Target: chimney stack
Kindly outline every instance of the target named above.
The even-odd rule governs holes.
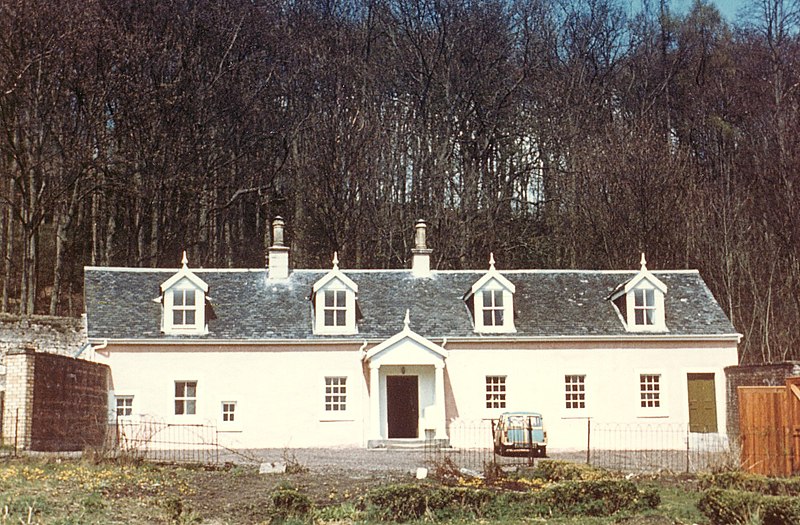
[[[426,230],[427,226],[425,220],[418,220],[415,225],[415,242],[412,251],[412,275],[415,277],[431,277],[430,264],[430,253],[433,251],[427,247],[426,240]]]
[[[289,247],[285,246],[284,241],[284,229],[285,223],[282,217],[276,216],[272,223],[272,245],[268,250],[268,279],[286,279],[289,275]]]

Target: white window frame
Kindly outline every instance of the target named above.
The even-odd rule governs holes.
[[[324,410],[327,415],[335,415],[347,413],[348,409],[348,393],[347,376],[325,376],[324,380],[325,384]]]
[[[486,375],[484,381],[484,408],[491,410],[506,410],[508,406],[508,383],[506,375]]]
[[[565,409],[568,415],[576,415],[585,413],[587,409],[586,380],[586,374],[574,373],[566,373],[564,376],[564,395]]]
[[[114,405],[115,414],[117,418],[122,418],[131,417],[133,414],[133,405],[135,396],[127,394],[115,394],[114,397],[115,398]],[[120,406],[120,401],[128,401],[127,405]],[[128,412],[129,413],[120,413],[121,409]]]
[[[323,323],[326,329],[338,329],[347,326],[347,314],[348,306],[346,290],[332,289],[327,289],[322,291],[323,295]],[[331,322],[329,324],[329,313]]]
[[[173,415],[180,417],[187,417],[196,416],[198,413],[198,398],[197,394],[198,388],[198,380],[175,380],[174,383]],[[194,389],[194,395],[192,396],[188,395],[188,390],[190,385],[192,385]],[[183,403],[181,412],[178,412],[178,405],[179,401]],[[179,385],[183,385],[182,393],[178,391]],[[193,412],[189,412],[190,405],[193,409]]]
[[[665,379],[665,375],[659,371],[649,370],[641,370],[636,373],[637,388],[636,391],[636,405],[638,417],[668,417]]]
[[[484,327],[501,327],[504,325],[505,313],[503,298],[505,294],[503,290],[483,289],[481,292],[483,296],[482,318]],[[487,315],[490,322],[487,323]],[[501,322],[497,322],[499,316]],[[498,307],[498,302],[500,303]]]
[[[664,293],[652,284],[646,279],[642,279],[639,283],[627,292],[626,303],[626,327],[628,331],[636,332],[661,331],[666,331],[664,303]],[[637,323],[637,312],[641,312],[642,318],[645,322]],[[643,301],[637,302],[637,294],[641,294]],[[648,294],[652,294],[652,304],[648,299]],[[649,311],[652,315],[650,316],[646,315]]]
[[[638,326],[652,326],[656,324],[656,312],[657,308],[655,304],[655,290],[651,288],[643,287],[633,289],[634,305],[634,324]]]
[[[221,410],[221,414],[220,418],[221,422],[225,425],[237,424],[238,422],[237,411],[238,405],[237,401],[232,401],[222,401],[220,406]]]
[[[473,296],[474,321],[475,331],[483,333],[511,333],[516,332],[513,319],[513,294],[494,279],[475,292]],[[496,317],[495,313],[499,310],[502,310],[502,324],[493,324]],[[484,314],[487,312],[492,312],[491,316],[493,321],[491,325],[484,322]],[[498,307],[496,304],[495,294],[499,292],[501,295],[502,306]]]
[[[353,290],[347,287],[339,279],[332,279],[316,292],[315,299],[314,333],[320,335],[357,335],[356,312],[356,295]],[[344,311],[344,324],[326,325],[326,312],[333,312],[333,318],[336,319],[336,313]],[[331,291],[335,296],[344,294],[345,306],[339,305],[339,299],[335,297],[333,306],[326,306],[326,298]]]
[[[172,334],[204,334],[207,330],[205,322],[205,294],[202,289],[198,288],[187,279],[182,280],[165,290],[163,297],[163,306],[164,310],[162,328],[165,333]],[[187,312],[194,312],[194,323],[185,322]],[[194,297],[194,303],[191,307],[186,305],[186,300],[192,293]],[[175,316],[176,312],[181,312],[181,316],[184,322],[175,323]],[[176,295],[181,297],[181,301],[175,301]]]
[[[172,325],[174,329],[194,328],[197,323],[197,298],[196,289],[190,288],[175,287],[170,290],[173,299],[172,312]],[[180,320],[176,321],[176,317],[179,313]],[[186,320],[191,316],[191,321]]]

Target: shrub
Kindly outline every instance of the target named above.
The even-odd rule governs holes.
[[[710,520],[713,525],[745,525],[754,521],[754,517],[759,517],[764,525],[794,525],[800,522],[800,500],[787,496],[777,496],[765,495],[739,490],[711,488],[704,492],[698,504],[700,511]]]
[[[401,522],[421,518],[427,510],[427,496],[426,492],[432,490],[428,487],[421,485],[402,484],[400,485],[390,485],[371,490],[367,495],[368,513],[371,517],[383,521],[396,521]]]
[[[587,481],[568,481],[550,486],[544,489],[536,495],[539,505],[546,507],[551,513],[568,516],[572,515],[609,516],[621,511],[635,511],[656,507],[660,502],[660,498],[655,490],[640,491],[635,484],[627,480],[591,480]]]
[[[494,493],[486,490],[461,487],[444,487],[430,490],[427,502],[427,510],[439,519],[462,517],[480,517],[484,515],[485,509],[494,498]]]
[[[404,484],[387,486],[374,489],[367,494],[368,513],[372,518],[384,521],[408,521],[428,515],[441,520],[455,518],[471,518],[483,516],[487,507],[495,499],[495,494],[490,491],[463,487],[434,487],[427,485]]]
[[[585,480],[596,480],[607,479],[612,477],[610,473],[604,470],[584,464],[564,461],[552,460],[540,461],[532,473],[533,476],[553,482]]]
[[[497,519],[539,516],[608,516],[621,511],[637,511],[658,506],[660,498],[655,488],[641,491],[631,482],[626,480],[595,480],[591,481],[572,481],[555,484],[534,493],[497,493],[486,490],[461,487],[433,487],[426,485],[393,485],[374,489],[367,495],[368,515],[375,520],[403,522],[428,516],[438,519],[493,517]]]
[[[306,495],[301,493],[295,489],[286,487],[282,487],[275,490],[271,495],[272,511],[272,515],[275,520],[280,521],[289,518],[306,518],[312,510],[313,506],[311,499]]]
[[[738,471],[727,471],[718,473],[704,475],[700,477],[700,489],[714,488],[731,489],[773,495],[800,496],[800,478],[770,478],[765,476]]]

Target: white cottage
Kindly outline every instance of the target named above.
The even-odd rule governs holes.
[[[179,269],[86,267],[85,286],[88,332],[100,358],[111,366],[116,414],[118,418],[152,418],[171,423],[214,422],[227,445],[240,447],[381,446],[392,440],[432,440],[459,445],[451,430],[466,422],[485,422],[509,410],[537,410],[545,416],[551,450],[584,447],[586,420],[620,423],[663,422],[688,425],[694,433],[725,433],[725,367],[737,364],[738,335],[696,271],[649,271],[643,256],[640,271],[498,270],[491,254],[487,270],[432,271],[424,221],[417,222],[411,270],[341,270],[335,253],[329,270],[290,269],[288,248],[283,244],[283,220],[274,222],[268,269],[191,269],[185,256]]]

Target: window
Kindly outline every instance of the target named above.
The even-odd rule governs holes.
[[[196,297],[194,289],[173,289],[173,321],[172,323],[174,327],[194,327],[196,323]]]
[[[181,269],[160,285],[161,295],[158,299],[162,305],[161,329],[165,334],[198,335],[207,333],[206,316],[208,307],[209,318],[214,318],[213,312],[205,302],[209,285],[188,269],[188,261],[184,252]]]
[[[197,381],[175,381],[175,415],[192,415],[196,414]]]
[[[585,375],[565,375],[565,401],[567,409],[583,409],[586,407],[585,388]]]
[[[313,284],[311,297],[313,304],[313,333],[323,335],[352,335],[358,333],[357,319],[358,315],[358,285],[338,268],[338,256],[334,253],[333,269]]]
[[[641,408],[661,408],[660,389],[660,375],[652,374],[640,374],[640,404]]]
[[[503,290],[483,290],[483,326],[502,327],[504,323],[503,318],[504,309],[503,304]]]
[[[346,325],[346,314],[347,310],[346,299],[346,292],[343,290],[324,290],[324,325],[330,327],[342,327]]]
[[[346,411],[346,377],[325,377],[325,411]]]
[[[506,376],[486,376],[486,408],[506,408]]]
[[[116,414],[118,417],[125,416],[132,416],[133,400],[133,396],[116,396]]]
[[[222,422],[235,422],[236,401],[223,401],[222,404]]]
[[[634,324],[641,326],[649,326],[654,325],[656,321],[655,316],[656,311],[655,298],[655,294],[653,289],[648,289],[638,288],[634,290]]]

